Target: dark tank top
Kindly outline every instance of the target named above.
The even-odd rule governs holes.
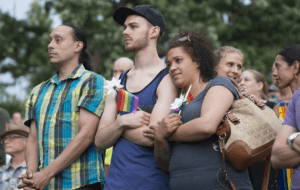
[[[106,180],[105,190],[114,190],[118,189],[127,190],[131,190],[135,189],[142,190],[169,190],[169,176],[160,169],[155,160],[153,149],[154,148],[150,148],[137,145],[129,141],[122,137],[121,137],[114,146],[112,155],[111,164]],[[157,88],[161,81],[168,73],[168,69],[164,69],[157,74],[157,75],[144,89],[138,92],[131,93],[139,97],[139,108],[146,107],[153,107],[156,102],[156,92]],[[129,70],[124,73],[120,76],[121,83],[124,87],[125,91],[126,89],[127,74]],[[120,115],[129,114],[126,112],[120,112]]]

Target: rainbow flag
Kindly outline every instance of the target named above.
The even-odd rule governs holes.
[[[189,103],[194,99],[191,93],[190,92],[187,96],[187,105]]]
[[[173,111],[177,111],[181,110],[182,111],[184,107],[185,106],[189,104],[193,99],[193,97],[191,93],[189,93],[186,98],[186,99],[182,104],[179,109]]]
[[[131,112],[135,113],[137,111],[138,103],[138,97],[127,91],[123,89],[117,88],[118,93],[117,94],[117,110],[127,112]]]

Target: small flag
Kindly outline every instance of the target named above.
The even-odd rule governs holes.
[[[187,103],[188,101],[187,105],[189,103],[194,99],[191,93],[190,92],[187,96]]]
[[[138,97],[127,91],[123,89],[117,88],[118,93],[117,94],[117,110],[127,112],[131,112],[135,113],[137,111],[138,105]]]

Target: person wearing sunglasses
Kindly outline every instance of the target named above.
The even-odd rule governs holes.
[[[217,57],[214,52],[214,48],[210,39],[209,40],[205,31],[190,31],[180,32],[169,44],[165,61],[169,70],[170,75],[175,85],[187,91],[191,84],[190,90],[193,100],[181,109],[181,115],[174,111],[163,119],[155,130],[154,152],[157,162],[161,168],[170,173],[170,190],[223,189],[218,182],[228,189],[230,189],[230,184],[225,179],[222,171],[217,179],[217,174],[220,168],[223,168],[222,157],[219,151],[213,146],[218,139],[215,133],[222,119],[234,100],[238,99],[238,94],[230,80],[226,77],[222,76],[216,76]],[[238,189],[252,189],[252,187],[247,170],[236,171],[230,164],[226,162],[227,175]]]
[[[0,135],[0,142],[4,147],[5,153],[11,155],[11,158],[9,163],[5,165],[0,168],[0,190],[17,190],[17,185],[21,184],[22,180],[17,177],[23,174],[27,171],[25,160],[25,150],[28,134],[29,136],[29,128],[20,123],[10,123],[6,125],[6,132]]]

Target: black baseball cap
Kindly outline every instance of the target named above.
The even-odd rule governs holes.
[[[144,5],[139,5],[137,6],[132,9],[125,7],[121,7],[116,10],[113,15],[113,18],[118,24],[123,25],[124,25],[125,21],[129,15],[138,15],[143,17],[147,19],[153,26],[157,26],[160,27],[160,34],[161,36],[164,32],[166,28],[165,20],[164,20],[163,16],[159,10],[154,9],[152,5],[148,5],[146,4]]]

